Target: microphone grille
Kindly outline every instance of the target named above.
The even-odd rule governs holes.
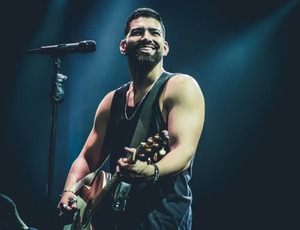
[[[78,52],[82,53],[86,53],[93,52],[96,50],[96,42],[92,40],[87,40],[83,41],[80,41],[79,43]]]

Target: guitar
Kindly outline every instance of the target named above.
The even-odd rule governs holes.
[[[95,211],[99,209],[101,205],[107,201],[108,197],[111,197],[114,190],[122,181],[122,179],[119,174],[115,173],[114,175],[104,171],[97,171],[99,172],[90,173],[85,177],[75,184],[72,191],[76,192],[77,198],[77,210],[72,217],[71,222],[63,226],[63,230],[93,230],[92,219]],[[168,144],[168,132],[164,130],[152,137],[148,138],[146,142],[142,142],[136,149],[135,153],[127,156],[131,163],[135,163],[136,160],[146,161],[149,165],[150,164],[157,162],[164,157],[166,153],[165,149]]]

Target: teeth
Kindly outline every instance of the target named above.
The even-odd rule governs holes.
[[[150,47],[141,47],[138,49],[143,50],[152,50],[154,48]]]

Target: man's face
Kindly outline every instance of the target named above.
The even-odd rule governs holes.
[[[152,66],[154,66],[162,60],[162,57],[166,55],[168,51],[168,45],[163,36],[163,32],[160,23],[156,19],[140,17],[134,20],[130,24],[130,28],[129,32],[126,37],[124,45],[125,45],[124,49],[126,54],[130,60],[142,64],[146,64]]]

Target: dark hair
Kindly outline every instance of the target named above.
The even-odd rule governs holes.
[[[152,9],[148,8],[138,8],[133,12],[127,20],[125,24],[124,30],[124,34],[125,38],[126,36],[129,32],[129,25],[131,22],[132,21],[140,17],[151,18],[153,18],[157,20],[160,24],[162,28],[163,37],[165,38],[166,34],[165,27],[163,23],[163,21],[159,13]]]

